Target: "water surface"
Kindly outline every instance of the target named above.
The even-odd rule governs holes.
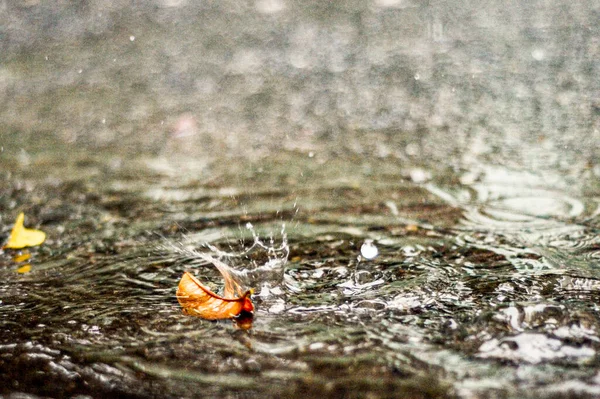
[[[49,237],[42,246],[29,249],[29,261],[14,261],[23,251],[0,252],[0,394],[9,397],[355,397],[474,398],[593,397],[600,395],[598,294],[600,289],[599,192],[598,6],[589,1],[574,6],[558,1],[501,5],[426,3],[387,0],[330,5],[269,1],[251,3],[160,1],[145,5],[93,4],[43,6],[35,2],[3,5],[0,111],[0,230],[6,238],[17,214],[24,210],[27,224],[44,230]],[[237,330],[231,321],[214,322],[183,316],[174,294],[183,271],[190,271],[217,290],[222,283],[218,272],[193,252],[216,256],[239,271],[247,285],[256,289],[254,326],[249,332]]]

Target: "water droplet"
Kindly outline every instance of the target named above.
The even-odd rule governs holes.
[[[277,13],[285,9],[285,2],[278,0],[260,0],[256,2],[255,6],[258,12],[265,14],[272,14]]]
[[[419,168],[417,168],[410,171],[410,176],[412,181],[416,183],[422,183],[426,181],[431,179],[431,173]]]
[[[384,8],[405,8],[403,0],[376,0],[375,3],[378,6]]]
[[[378,249],[373,242],[373,240],[365,240],[360,249],[361,255],[366,259],[374,259],[378,254]]]
[[[532,58],[536,60],[536,61],[540,61],[544,59],[545,57],[545,53],[543,49],[534,49],[531,54]]]

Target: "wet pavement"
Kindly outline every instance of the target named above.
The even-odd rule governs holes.
[[[25,211],[26,225],[43,230],[49,237],[43,245],[25,250],[4,250],[0,255],[0,396],[5,397],[185,397],[560,398],[600,396],[599,350],[600,170],[597,157],[600,134],[598,5],[542,1],[537,8],[518,1],[511,7],[384,1],[300,5],[281,1],[209,4],[170,0],[137,6],[86,4],[45,7],[35,2],[4,5],[0,109],[0,233],[7,238],[18,212]],[[215,256],[235,269],[245,285],[254,289],[255,318],[251,331],[238,330],[231,321],[213,322],[183,315],[174,293],[184,271],[190,271],[217,291],[223,279],[202,255]]]

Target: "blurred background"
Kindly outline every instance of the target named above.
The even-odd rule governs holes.
[[[4,0],[0,12],[0,135],[5,149],[41,149],[53,145],[93,150],[107,146],[131,153],[187,150],[195,155],[222,153],[248,154],[275,153],[279,150],[349,152],[378,157],[414,158],[421,162],[466,166],[478,161],[537,169],[541,167],[569,169],[595,163],[600,134],[600,28],[598,23],[600,7],[596,1],[571,2],[552,0],[510,2],[385,0],[327,2],[272,0],[242,1],[189,1],[185,0],[44,2]]]

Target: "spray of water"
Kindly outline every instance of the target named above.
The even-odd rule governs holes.
[[[251,223],[247,223],[245,227],[252,235],[253,239],[252,244],[246,247],[240,239],[241,248],[236,248],[230,244],[229,251],[225,251],[208,242],[195,242],[185,235],[182,240],[176,241],[165,238],[161,249],[177,255],[180,261],[191,269],[211,264],[223,273],[231,275],[236,282],[242,286],[255,289],[256,295],[261,297],[282,296],[286,290],[297,291],[297,286],[291,277],[285,274],[285,268],[290,252],[284,223],[282,226],[278,238],[271,233],[266,240],[259,235]]]

